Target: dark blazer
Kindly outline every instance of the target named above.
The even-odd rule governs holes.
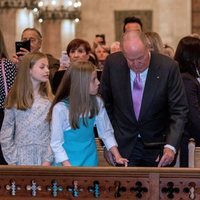
[[[129,158],[138,134],[140,134],[144,143],[162,142],[164,137],[162,136],[166,135],[166,143],[178,148],[186,120],[188,110],[186,97],[183,84],[177,64],[171,59],[162,55],[151,53],[151,58],[145,85],[140,113],[138,121],[136,119],[133,108],[130,79],[130,71],[125,58],[121,52],[117,52],[108,56],[103,70],[101,82],[101,93],[104,100],[107,111],[114,129],[116,139],[119,146],[119,150],[122,156]]]
[[[53,94],[56,94],[56,92],[61,82],[63,77],[66,70],[61,70],[56,72],[55,72],[54,76],[52,80],[52,90]]]
[[[193,137],[199,145],[200,143],[200,84],[195,77],[194,77],[188,73],[182,73],[182,76],[184,84],[188,102],[189,106],[189,109],[188,122],[186,126],[185,133],[186,135],[187,133],[189,138]]]

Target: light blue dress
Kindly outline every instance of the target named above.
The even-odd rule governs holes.
[[[83,118],[80,118],[79,123],[79,128],[75,129],[65,130],[64,133],[64,140],[63,147],[65,150],[69,158],[69,161],[72,166],[83,166],[87,167],[92,166],[97,166],[98,164],[98,160],[96,144],[95,140],[94,127],[95,117],[88,119],[88,124],[86,127],[83,122]],[[64,101],[67,107],[69,106],[68,102]],[[56,164],[61,166],[61,163]]]
[[[95,141],[94,132],[93,130],[95,118],[93,118],[88,120],[88,126],[86,127],[83,123],[83,119],[80,119],[79,124],[80,129],[73,129],[66,131],[64,131],[64,142],[63,146],[69,158],[69,162],[70,162],[72,166],[97,166],[98,164],[97,150]]]
[[[79,129],[73,129],[70,124],[69,115],[69,106],[67,101],[61,101],[56,104],[53,109],[52,115],[51,132],[51,145],[54,155],[55,163],[59,163],[61,165],[62,162],[68,160],[74,166],[98,166],[97,148],[96,147],[95,136],[93,130],[94,125],[96,125],[98,131],[98,135],[104,143],[107,149],[117,145],[114,135],[114,132],[106,111],[103,102],[101,98],[97,97],[97,102],[99,107],[99,111],[95,117],[88,120],[88,124],[87,128],[83,123],[83,119],[80,117]]]

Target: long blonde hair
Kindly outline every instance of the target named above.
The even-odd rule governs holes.
[[[33,101],[34,103],[33,87],[30,74],[30,70],[40,58],[46,58],[48,57],[44,54],[40,52],[32,52],[34,53],[30,53],[26,54],[20,63],[19,66],[16,78],[13,86],[8,94],[5,104],[5,108],[9,108],[16,107],[16,108],[21,110],[25,110],[32,107]],[[41,82],[40,85],[39,89],[39,93],[41,96],[50,100],[53,100],[53,97],[49,81],[45,82]]]
[[[91,62],[87,61],[78,61],[73,63],[72,63],[70,67],[65,73],[59,87],[52,105],[50,109],[49,116],[49,120],[51,120],[52,111],[55,104],[63,100],[67,100],[69,104],[69,118],[70,124],[73,129],[79,128],[79,120],[82,116],[84,125],[87,126],[88,122],[88,119],[93,117],[97,114],[99,110],[97,102],[96,96],[90,95],[89,90],[90,83],[91,79],[91,75],[93,71],[95,71],[96,67]]]
[[[155,51],[153,52],[159,53],[164,55],[164,45],[160,36],[157,32],[146,32],[145,34],[147,38],[147,39],[149,42],[149,46],[150,50]]]

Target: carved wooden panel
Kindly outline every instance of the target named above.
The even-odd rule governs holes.
[[[105,166],[109,166],[108,162],[106,160],[104,157],[103,143],[102,143],[101,139],[97,138],[95,138],[96,142],[98,156],[99,162],[98,166],[102,166],[101,167]]]
[[[171,180],[168,179],[170,178],[163,178],[161,179],[160,180],[160,200],[173,199],[180,199],[184,200],[193,199],[200,199],[200,185],[198,179],[192,179],[184,180],[181,178],[171,178]]]
[[[5,200],[9,200],[13,199],[18,200],[33,200],[31,199],[44,200],[56,199],[63,200],[71,200],[75,199],[79,200],[89,200],[93,199],[108,200],[120,199],[123,200],[127,199],[134,200],[134,199],[151,200],[182,199],[182,200],[195,199],[200,199],[200,184],[199,180],[200,176],[200,169],[163,168],[147,168],[99,167],[84,168],[72,167],[40,167],[6,166],[0,166],[0,199]]]
[[[131,16],[135,16],[140,18],[143,24],[143,27],[145,32],[150,31],[152,31],[152,17],[153,13],[152,10],[127,10],[123,11],[116,11],[114,12],[115,22],[115,32],[116,40],[118,40],[119,41],[123,32],[123,22],[126,17]]]

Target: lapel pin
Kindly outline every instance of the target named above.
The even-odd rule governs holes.
[[[161,77],[157,76],[157,80],[158,79]]]

